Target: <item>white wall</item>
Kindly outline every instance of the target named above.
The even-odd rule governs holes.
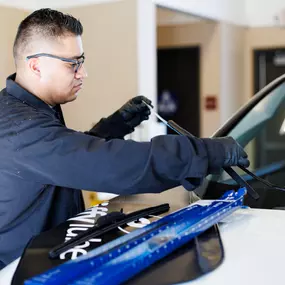
[[[285,1],[283,0],[246,0],[245,5],[246,16],[247,20],[248,26],[256,27],[260,27],[273,26],[276,24],[275,16],[283,9],[285,9]]]
[[[222,125],[243,105],[244,81],[244,76],[245,64],[244,60],[245,56],[245,46],[246,28],[234,25],[222,23],[220,25],[220,73],[220,121]]]
[[[155,111],[157,108],[157,67],[156,54],[157,50],[156,35],[156,5],[151,1],[141,0],[137,0],[137,62],[138,90],[137,94],[141,94],[146,96],[152,101]],[[136,129],[135,133],[131,135],[131,139],[144,140],[150,140],[153,136],[166,133],[166,127],[162,124],[157,123],[156,118],[152,115],[149,120]]]

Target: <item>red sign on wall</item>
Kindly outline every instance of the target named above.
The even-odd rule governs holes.
[[[216,110],[217,108],[217,97],[213,95],[208,95],[210,96],[206,96],[205,101],[205,106],[206,110]]]

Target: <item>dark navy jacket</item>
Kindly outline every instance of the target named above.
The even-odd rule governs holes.
[[[203,142],[198,139],[191,139],[181,136],[160,136],[153,138],[151,142],[137,142],[130,140],[100,138],[96,130],[97,126],[88,133],[78,132],[66,127],[60,113],[16,84],[15,74],[7,78],[6,88],[0,92],[0,262],[3,266],[20,256],[25,246],[32,236],[55,226],[83,210],[83,202],[80,189],[121,194],[148,193],[160,192],[181,184],[191,191],[207,173],[208,166],[207,151]],[[104,126],[104,120],[99,123]],[[190,176],[192,180],[185,179]]]

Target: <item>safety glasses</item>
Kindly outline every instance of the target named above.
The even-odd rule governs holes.
[[[61,57],[54,55],[46,53],[39,53],[37,54],[31,55],[26,57],[27,61],[28,60],[32,58],[47,57],[48,57],[60,60],[64,62],[66,62],[71,63],[73,68],[74,68],[74,72],[77,73],[79,69],[80,69],[83,64],[85,60],[85,57],[83,53],[79,58],[73,59]]]

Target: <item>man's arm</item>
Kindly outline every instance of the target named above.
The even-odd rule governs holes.
[[[182,184],[187,190],[193,190],[209,172],[213,173],[225,166],[230,166],[240,164],[247,165],[248,161],[242,148],[231,138],[208,139],[190,138],[185,136],[171,135],[157,136],[149,142],[137,142],[130,140],[115,139],[108,141],[66,128],[58,121],[48,115],[35,113],[34,117],[17,126],[16,136],[7,135],[7,147],[12,148],[11,156],[3,157],[2,166],[13,175],[19,176],[26,180],[31,180],[41,183],[73,188],[120,194],[149,193],[158,193]]]
[[[13,169],[6,169],[14,173],[16,168],[18,175],[27,180],[32,180],[42,183],[74,188],[121,194],[160,192],[181,184],[186,177],[202,178],[207,174],[208,162],[206,150],[203,144],[199,139],[190,141],[187,137],[179,136],[162,136],[156,137],[150,142],[137,142],[129,140],[125,141],[116,139],[108,141],[66,128],[46,115],[39,115],[37,119],[28,121],[17,131],[17,135],[13,140]],[[194,186],[187,182],[186,187],[191,190]]]

